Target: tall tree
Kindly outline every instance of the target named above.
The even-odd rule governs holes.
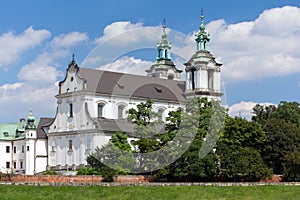
[[[283,174],[283,170],[284,156],[288,153],[295,150],[298,145],[300,141],[300,131],[298,127],[294,124],[287,122],[283,119],[271,118],[265,126],[264,129],[266,133],[266,140],[263,146],[262,156],[264,160],[268,166],[273,168],[275,174]]]
[[[286,154],[294,151],[300,141],[299,128],[300,130],[300,108],[298,102],[291,102],[281,101],[277,107],[273,105],[265,106],[260,105],[256,105],[253,109],[254,115],[252,118],[253,121],[261,125],[266,134],[266,139],[263,145],[262,157],[268,166],[273,168],[275,174],[283,174],[283,160]]]
[[[239,178],[239,179],[251,181],[255,181],[265,177],[269,177],[272,173],[272,170],[266,166],[262,158],[260,153],[262,152],[264,142],[266,138],[263,130],[260,125],[254,122],[247,121],[246,119],[238,118],[227,117],[225,124],[224,130],[218,142],[217,154],[220,162],[220,177],[231,182],[236,174]]]

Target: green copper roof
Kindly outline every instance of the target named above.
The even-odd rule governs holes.
[[[209,33],[205,31],[204,18],[203,14],[201,17],[201,22],[199,30],[199,32],[195,34],[196,38],[195,39],[197,47],[196,49],[198,51],[196,52],[201,51],[210,51],[209,48],[208,44],[210,40],[210,35]]]
[[[6,124],[0,124],[0,140],[15,140],[24,139],[25,137],[25,121],[21,121],[23,122],[10,123]],[[34,126],[35,124],[36,128],[39,123],[40,119],[34,121]]]

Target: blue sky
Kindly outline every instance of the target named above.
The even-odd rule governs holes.
[[[226,103],[231,109],[232,116],[240,112],[243,116],[249,116],[251,107],[257,103],[271,103],[278,104],[281,100],[292,101],[300,101],[300,44],[299,40],[300,32],[300,2],[296,0],[242,0],[213,1],[215,0],[193,1],[189,0],[177,2],[173,1],[143,1],[139,0],[123,1],[83,1],[79,0],[49,1],[28,0],[24,1],[2,0],[0,8],[0,70],[1,74],[0,85],[0,123],[16,121],[21,117],[25,117],[30,109],[38,117],[44,116],[54,117],[56,109],[57,82],[63,79],[66,67],[71,58],[72,53],[75,53],[77,62],[83,66],[90,64],[87,60],[89,53],[95,48],[110,48],[109,52],[113,54],[117,48],[127,49],[121,45],[125,45],[131,50],[139,46],[145,47],[153,44],[153,49],[160,36],[162,21],[165,17],[169,32],[169,39],[172,43],[174,51],[186,48],[193,52],[193,35],[199,28],[202,7],[204,11],[206,28],[211,33],[211,52],[224,64],[222,72],[226,95]],[[145,48],[143,53],[137,52],[130,52],[113,65],[106,65],[116,70],[135,71],[140,66],[141,71],[155,60],[155,51],[149,51]],[[182,40],[181,44],[187,45],[179,49],[179,43],[175,39],[176,32],[186,36],[189,41]],[[175,57],[178,65],[183,61]],[[133,43],[130,37],[136,39]],[[117,58],[122,55],[112,55]],[[125,64],[127,68],[119,67]]]

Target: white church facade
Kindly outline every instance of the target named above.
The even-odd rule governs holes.
[[[79,67],[73,58],[66,71],[66,76],[59,84],[57,99],[57,110],[54,119],[38,126],[46,133],[45,144],[45,148],[41,147],[40,150],[45,159],[30,161],[25,161],[31,165],[26,167],[25,173],[31,174],[41,171],[37,166],[44,167],[43,171],[47,169],[58,170],[75,170],[82,166],[88,165],[86,159],[89,154],[94,151],[96,147],[100,147],[108,142],[112,134],[119,131],[129,133],[134,129],[126,120],[128,110],[136,107],[139,103],[144,102],[148,99],[152,99],[153,103],[153,109],[159,114],[158,119],[164,121],[170,111],[173,111],[180,107],[184,109],[187,98],[194,97],[206,97],[214,100],[221,101],[222,94],[221,89],[221,65],[210,52],[209,47],[210,35],[206,32],[202,15],[200,29],[196,36],[196,50],[187,63],[185,63],[186,79],[181,81],[181,70],[177,69],[171,58],[171,44],[167,39],[165,23],[164,25],[161,40],[157,45],[157,60],[146,70],[147,76],[128,74],[84,68]],[[34,140],[24,139],[26,144],[37,145],[38,142],[34,142],[39,138],[33,136]],[[2,141],[0,137],[0,152]],[[38,166],[37,162],[44,163]],[[32,159],[29,154],[27,159]],[[36,154],[33,158],[38,158]]]

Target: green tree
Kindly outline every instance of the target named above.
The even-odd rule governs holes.
[[[277,109],[275,105],[269,105],[267,106],[258,104],[253,108],[253,112],[252,121],[253,121],[257,123],[262,125],[263,128],[264,126],[267,122],[272,116]]]
[[[101,147],[97,147],[93,153],[87,157],[88,164],[98,171],[102,175],[105,177],[105,180],[112,181],[115,175],[126,174],[130,173],[130,169],[132,169],[136,164],[136,160],[132,157],[131,153],[131,149],[129,144],[127,141],[127,134],[119,132],[113,134],[109,142],[105,145]]]
[[[181,123],[180,131],[175,134],[182,134],[184,138],[184,136],[190,134],[191,130],[197,131],[194,138],[191,142],[190,140],[190,145],[180,158],[176,160],[173,164],[169,166],[169,171],[172,176],[179,178],[188,178],[190,177],[203,180],[212,180],[218,173],[217,160],[216,156],[212,151],[214,146],[207,146],[209,153],[204,157],[200,157],[200,149],[204,144],[204,140],[208,139],[213,133],[209,131],[210,123],[213,123],[212,118],[212,114],[216,111],[223,115],[227,112],[223,107],[220,106],[218,102],[210,101],[206,98],[193,98],[188,101],[186,108],[186,113],[183,113]],[[169,113],[179,117],[178,113]],[[174,120],[172,115],[173,123],[181,120]],[[213,106],[215,106],[218,108],[213,109]],[[185,124],[182,124],[183,120]],[[170,130],[176,130],[175,128]]]
[[[298,127],[290,122],[286,122],[284,119],[270,118],[264,128],[266,135],[266,140],[263,145],[264,147],[262,152],[262,156],[266,164],[270,167],[272,167],[275,174],[283,174],[283,170],[284,156],[290,152],[294,151],[298,145],[300,141],[300,131]]]
[[[298,128],[300,128],[300,106],[298,102],[291,102],[281,101],[277,108],[277,110],[274,114],[274,118],[281,119],[287,122],[297,125]]]
[[[252,147],[257,149],[260,151],[262,150],[266,137],[265,133],[260,125],[256,123],[248,121],[245,119],[237,117],[233,118],[231,117],[227,117],[225,124],[224,131],[221,135],[219,142],[225,144],[229,147],[233,149],[240,147]]]
[[[247,121],[246,119],[238,118],[227,117],[225,124],[224,130],[218,142],[217,154],[220,162],[220,177],[225,180],[232,181],[235,175],[237,174],[240,180],[254,181],[258,180],[262,178],[268,177],[272,174],[272,170],[266,166],[262,159],[261,154],[266,137],[264,132],[260,125],[254,122]]]
[[[288,153],[284,156],[284,165],[283,176],[286,181],[300,181],[300,146],[298,146],[295,150]]]
[[[283,164],[284,156],[290,152],[294,151],[300,141],[300,136],[299,132],[300,126],[300,108],[298,102],[291,102],[281,101],[277,107],[273,105],[266,106],[256,105],[253,109],[254,115],[252,118],[253,121],[261,125],[266,134],[266,139],[263,145],[262,157],[265,162],[268,166],[273,168],[274,173],[279,174],[283,174]]]

